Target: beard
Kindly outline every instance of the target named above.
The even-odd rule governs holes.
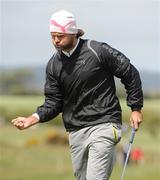
[[[69,51],[73,48],[73,44],[72,43],[68,43],[68,44],[59,45],[55,45],[55,48],[58,50],[65,51]]]
[[[66,40],[68,41],[61,44],[56,43],[58,44],[54,44],[55,48],[58,50],[65,51],[69,51],[74,48],[75,42],[75,38],[74,37],[70,37],[70,39]]]

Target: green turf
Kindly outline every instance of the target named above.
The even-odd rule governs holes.
[[[4,114],[6,115],[6,119],[9,123],[1,127],[0,128],[0,180],[70,180],[74,180],[71,163],[70,157],[69,146],[51,145],[47,145],[46,140],[47,134],[54,131],[54,123],[51,123],[49,127],[45,124],[41,124],[36,128],[20,131],[13,127],[10,123],[11,119],[18,116],[29,115],[34,112],[37,106],[43,104],[43,97],[33,96],[0,96],[0,116]],[[127,167],[125,175],[125,180],[160,180],[160,130],[159,132],[160,113],[159,109],[160,105],[160,100],[156,99],[157,100],[145,100],[144,115],[144,122],[141,129],[137,132],[133,146],[142,148],[144,152],[144,162],[138,166],[131,164]],[[116,163],[115,167],[110,180],[116,180],[120,179],[121,172],[123,167],[120,163]],[[126,104],[125,100],[121,100],[122,107],[123,111],[123,116],[126,121],[129,121],[129,116],[127,115],[130,111]],[[126,139],[127,143],[130,135],[130,131],[127,132],[129,133],[123,134],[122,142]],[[28,141],[34,140],[38,143],[28,146]],[[154,131],[148,131],[147,127],[153,124]],[[147,126],[144,125],[148,123]]]
[[[11,126],[7,126],[1,127],[0,132],[0,150],[1,154],[0,163],[0,180],[36,180],[34,179],[43,180],[70,180],[74,179],[72,171],[69,148],[68,146],[54,145],[47,145],[45,141],[48,133],[55,129],[45,125],[41,125],[35,129],[31,129],[20,131],[15,128]],[[137,165],[131,165],[127,167],[125,177],[126,180],[156,180],[160,179],[160,171],[159,167],[160,161],[160,136],[157,136],[156,139],[151,136],[144,130],[140,130],[142,131],[137,132],[133,147],[137,146],[142,148],[144,152],[145,156],[143,164]],[[112,180],[120,179],[120,177],[122,170],[122,165],[119,163],[117,163],[113,171],[111,179]],[[27,145],[27,141],[31,139],[37,139],[38,144],[32,145],[29,148]],[[129,133],[125,135],[125,138],[129,138]]]

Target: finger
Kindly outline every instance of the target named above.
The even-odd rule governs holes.
[[[131,123],[131,127],[134,127],[134,124],[132,120]]]
[[[134,125],[135,130],[138,130],[139,126],[137,120],[136,122],[135,120]]]
[[[17,126],[19,122],[17,121],[16,121],[12,124],[15,126]]]
[[[133,122],[132,118],[130,118],[131,127],[134,127],[134,120]]]
[[[138,123],[141,124],[142,123],[142,119],[138,119]]]
[[[24,117],[18,117],[14,119],[10,122],[14,123],[18,121],[22,121],[22,118]]]
[[[138,130],[140,125],[142,122],[142,120],[140,119],[138,119],[134,121],[134,125],[137,130]]]
[[[16,119],[11,120],[11,123],[13,123],[17,121],[17,117]]]
[[[15,124],[18,126],[22,126],[24,123],[21,121],[19,121]]]
[[[24,128],[24,126],[16,126],[19,130],[23,130]]]
[[[24,125],[23,124],[19,124],[19,125],[14,126],[20,130],[23,130],[24,129]]]
[[[138,122],[135,120],[131,119],[130,122],[131,120],[131,127],[135,129],[136,130],[138,130]]]
[[[14,122],[13,125],[17,127],[20,126],[24,125],[23,124],[23,122],[18,120]]]
[[[14,125],[20,122],[23,122],[24,118],[25,117],[16,117],[18,118],[14,119],[11,121]]]

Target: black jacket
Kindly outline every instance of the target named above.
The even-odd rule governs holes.
[[[91,41],[91,45],[99,57],[100,61],[87,45],[87,40],[81,39],[76,49],[72,55],[68,57],[61,52],[56,52],[48,63],[46,70],[45,99],[45,101],[43,105],[37,108],[37,113],[40,118],[40,122],[44,122],[50,120],[62,112],[63,119],[66,130],[70,131],[82,128],[87,126],[94,125],[106,122],[110,122],[121,123],[121,109],[116,93],[114,78],[114,76],[120,78],[125,87],[127,94],[127,103],[131,108],[133,110],[138,110],[142,108],[143,104],[143,96],[140,77],[137,70],[123,54],[105,43],[101,43],[96,41]]]

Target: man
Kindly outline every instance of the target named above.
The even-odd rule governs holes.
[[[84,33],[83,31],[77,28],[74,15],[64,10],[53,13],[50,22],[50,30],[53,43],[57,51],[53,56],[48,63],[46,70],[45,101],[43,105],[37,108],[37,112],[28,117],[19,117],[11,121],[17,128],[22,130],[41,122],[45,122],[52,119],[62,112],[63,120],[66,129],[69,133],[69,141],[71,150],[72,162],[75,176],[77,180],[105,180],[109,179],[113,167],[114,153],[115,146],[119,141],[121,137],[121,126],[122,122],[121,117],[121,108],[116,94],[116,90],[114,80],[114,76],[120,78],[126,89],[127,95],[127,103],[131,108],[131,126],[138,130],[139,125],[142,121],[142,116],[141,109],[143,105],[143,96],[139,74],[137,70],[123,54],[105,43],[94,41],[85,40],[80,38]]]

